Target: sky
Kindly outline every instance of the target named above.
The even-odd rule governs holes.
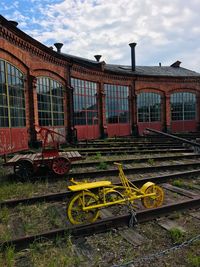
[[[94,59],[94,55],[98,54],[102,55],[101,60],[109,64],[131,65],[131,51],[128,43],[134,42],[138,44],[135,49],[137,66],[158,66],[160,62],[164,66],[168,66],[178,60],[182,62],[180,66],[200,73],[200,25],[199,20],[200,4],[200,0],[94,0],[1,0],[0,10],[0,14],[9,20],[14,20],[19,23],[18,28],[42,43],[47,46],[53,46],[54,43],[59,42],[63,43],[62,52],[90,59]]]

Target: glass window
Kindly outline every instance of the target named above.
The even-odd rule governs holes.
[[[23,127],[26,125],[25,104],[25,91],[24,84],[23,73],[14,66],[9,63],[5,61],[0,59],[0,127]]]
[[[73,99],[74,109],[74,124],[77,125],[91,125],[98,124],[98,114],[97,93],[97,84],[93,82],[78,79],[72,78],[71,79],[71,84],[74,89]]]
[[[63,94],[63,90],[64,90],[61,84],[54,80],[47,77],[38,77],[37,80],[37,91],[38,109],[39,125],[42,126],[63,126],[64,124],[64,117]]]
[[[196,96],[194,93],[184,92],[180,92],[176,93],[173,93],[170,98],[171,112],[171,117],[172,121],[179,120],[195,120],[196,116]]]
[[[149,93],[143,92],[137,95],[137,106],[138,122],[149,122],[160,121],[161,119],[161,97],[159,94],[155,93]]]
[[[129,87],[127,86],[122,86],[116,85],[106,84],[104,85],[104,89],[106,96],[106,117],[107,123],[128,123],[129,121],[129,106],[128,101],[129,91]]]

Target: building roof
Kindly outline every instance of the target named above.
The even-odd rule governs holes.
[[[107,64],[103,61],[100,62],[80,57],[62,53],[62,55],[63,55],[74,62],[78,63],[92,67],[100,67],[103,63],[104,67],[105,71],[106,71],[123,75],[145,76],[176,77],[199,77],[200,79],[200,73],[184,68],[180,67],[180,61],[178,61],[174,62],[171,66],[136,66],[134,71],[133,72],[131,66],[123,65]]]
[[[117,73],[124,74],[130,74],[138,76],[158,76],[177,77],[200,77],[200,73],[186,69],[181,67],[165,66],[137,66],[135,67],[135,71],[132,71],[131,66],[118,65],[106,64],[105,66],[105,70],[106,70]]]
[[[95,60],[86,59],[86,58],[76,56],[64,53],[61,53],[62,55],[76,63],[82,64],[93,67],[98,67],[102,65],[102,62],[99,62]]]

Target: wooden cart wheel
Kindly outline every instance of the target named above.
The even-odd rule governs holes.
[[[87,211],[83,211],[82,206],[83,208],[83,193],[81,192],[80,192],[76,194],[70,199],[67,209],[67,216],[70,222],[73,224],[92,223],[96,221],[99,215],[99,210],[97,209],[92,209]],[[98,197],[94,194],[93,193],[88,191],[89,192],[84,192],[84,195],[85,206],[91,206],[97,204],[98,200]]]
[[[148,187],[147,188],[144,193],[147,194],[155,193],[155,195],[153,196],[148,196],[141,199],[143,206],[147,208],[155,208],[161,206],[163,202],[164,198],[164,192],[161,187],[160,187],[156,185],[152,185]]]
[[[25,180],[32,177],[33,173],[33,166],[31,162],[27,160],[20,160],[16,162],[14,166],[14,172],[16,176]]]
[[[52,168],[53,172],[57,175],[63,175],[68,173],[70,169],[71,165],[71,163],[68,158],[62,157],[58,157],[54,159],[53,158]]]

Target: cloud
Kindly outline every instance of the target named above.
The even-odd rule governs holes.
[[[198,0],[194,0],[189,2],[185,0],[130,0],[64,0],[59,1],[51,0],[30,0],[31,4],[31,9],[29,19],[21,10],[22,18],[18,12],[18,19],[24,24],[19,26],[35,38],[48,46],[55,42],[63,42],[64,44],[62,51],[68,53],[92,59],[94,54],[103,54],[102,59],[109,63],[124,64],[130,64],[130,47],[127,45],[131,42],[137,42],[136,51],[136,65],[157,65],[159,61],[164,65],[170,64],[177,60],[182,61],[185,67],[200,71],[200,58],[198,58],[199,51],[200,27],[197,22],[199,17],[200,3]]]

